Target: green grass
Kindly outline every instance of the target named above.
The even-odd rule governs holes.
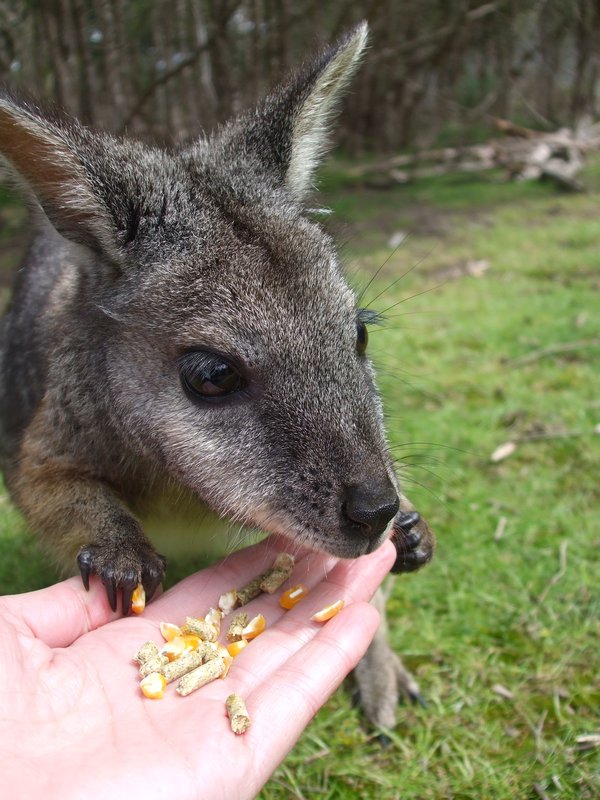
[[[419,680],[428,708],[402,706],[391,746],[382,750],[352,705],[350,687],[339,692],[317,716],[302,739],[260,795],[261,800],[372,798],[492,798],[594,798],[600,795],[600,751],[579,752],[576,737],[600,731],[599,585],[600,565],[600,435],[593,433],[600,420],[600,162],[591,165],[585,177],[591,192],[583,195],[562,195],[546,184],[503,184],[497,176],[446,177],[385,191],[366,190],[346,180],[343,166],[333,165],[324,181],[324,202],[335,209],[333,224],[359,289],[375,275],[361,302],[386,313],[385,325],[370,329],[370,350],[379,368],[391,442],[409,493],[439,536],[435,561],[423,572],[394,579],[389,607],[393,642]],[[54,577],[7,501],[0,505],[0,585],[16,592],[44,584]],[[489,457],[498,445],[510,440],[518,442],[514,455],[494,465]],[[466,273],[465,263],[475,260],[488,264],[480,278]],[[387,241],[397,230],[410,234],[395,253]],[[494,536],[502,519],[503,536]]]

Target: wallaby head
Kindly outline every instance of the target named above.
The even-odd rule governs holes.
[[[9,313],[4,333],[4,460],[17,500],[35,518],[22,486],[35,493],[49,479],[40,462],[52,463],[52,477],[69,473],[69,490],[77,494],[84,474],[89,498],[98,482],[133,510],[146,488],[166,481],[195,496],[221,515],[343,557],[354,557],[378,547],[398,507],[397,484],[386,448],[381,407],[366,349],[368,315],[357,308],[332,241],[306,208],[314,173],[326,144],[328,126],[342,91],[357,65],[367,37],[364,23],[301,70],[253,110],[187,147],[169,150],[94,132],[61,115],[48,115],[34,105],[5,96],[0,101],[0,147],[39,213],[42,234],[34,248]],[[36,363],[34,389],[30,384],[26,363]]]

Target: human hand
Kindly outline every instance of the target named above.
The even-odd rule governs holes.
[[[189,697],[179,697],[170,685],[161,701],[145,699],[138,689],[138,673],[131,656],[148,638],[160,643],[159,621],[182,622],[187,615],[203,616],[225,590],[243,585],[272,564],[278,543],[270,538],[184,580],[150,604],[142,616],[121,618],[110,610],[102,583],[94,578],[87,594],[77,577],[37,592],[0,598],[0,749],[5,796],[97,800],[129,798],[240,800],[254,797],[295,743],[310,720],[363,655],[377,629],[378,614],[368,601],[394,562],[395,550],[389,541],[374,553],[350,562],[311,552],[298,559],[291,582],[304,582],[312,591],[289,612],[278,607],[278,596],[261,596],[247,606],[249,614],[264,613],[268,629],[237,656],[227,677],[207,685]],[[234,691],[245,699],[252,722],[248,731],[240,737],[232,733],[225,710],[225,698]],[[323,626],[310,621],[311,614],[339,597],[347,602],[342,612]]]

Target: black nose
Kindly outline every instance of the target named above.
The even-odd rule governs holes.
[[[345,500],[342,506],[342,512],[349,526],[350,531],[369,538],[380,535],[385,529],[390,520],[395,516],[399,508],[399,501],[394,488],[391,483],[387,482],[380,484],[347,486]]]

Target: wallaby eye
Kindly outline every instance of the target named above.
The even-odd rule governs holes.
[[[360,318],[357,322],[357,332],[356,349],[358,354],[363,356],[366,351],[368,342],[368,334],[366,325]]]
[[[246,384],[238,369],[221,355],[208,351],[193,351],[182,356],[179,361],[180,378],[185,391],[193,399],[214,400],[244,389]]]

